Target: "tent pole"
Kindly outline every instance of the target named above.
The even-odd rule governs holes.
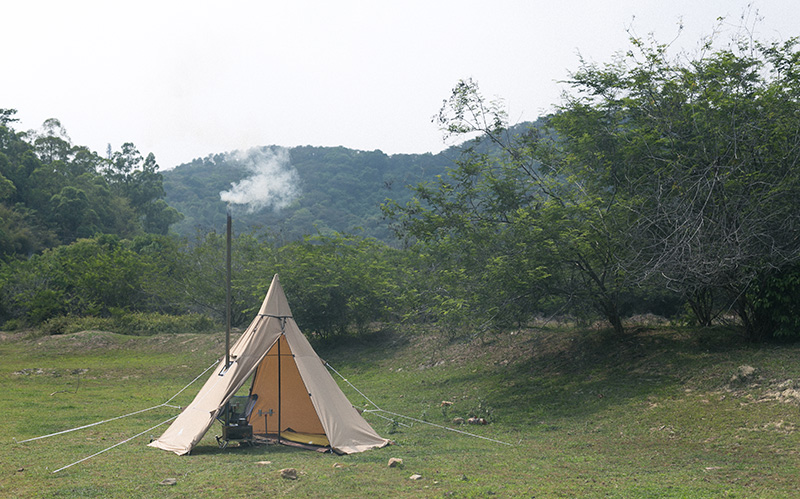
[[[281,325],[282,333],[278,340],[278,348],[277,352],[278,362],[278,375],[277,379],[278,387],[278,412],[277,417],[278,421],[278,428],[277,432],[278,438],[278,443],[281,444],[281,434],[280,436],[281,428],[281,340],[283,337],[283,323],[284,319],[281,318]]]

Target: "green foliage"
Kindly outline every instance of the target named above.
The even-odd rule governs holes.
[[[794,167],[800,159],[797,134],[800,87],[797,68],[800,63],[795,38],[783,43],[761,43],[740,32],[725,48],[715,49],[713,38],[696,58],[668,58],[668,46],[632,39],[633,50],[614,64],[603,66],[585,63],[573,75],[572,86],[578,91],[550,121],[560,139],[552,141],[542,158],[575,177],[589,194],[616,208],[618,224],[612,232],[625,241],[628,251],[615,252],[620,271],[638,283],[653,280],[687,296],[700,322],[708,325],[715,314],[708,305],[721,304],[726,309],[734,308],[753,340],[761,336],[747,293],[765,269],[778,269],[800,260],[800,244],[796,229],[800,221],[800,176]]]
[[[26,257],[48,248],[105,233],[128,238],[147,232],[166,234],[169,226],[181,219],[181,214],[165,204],[161,175],[152,153],[143,159],[134,146],[128,143],[108,161],[85,147],[73,145],[61,123],[55,119],[46,120],[40,132],[18,133],[11,128],[14,110],[3,110],[4,119],[0,127],[0,211],[4,216],[0,217],[0,258]]]
[[[142,336],[160,334],[205,333],[219,331],[223,328],[219,322],[212,320],[209,316],[198,314],[169,315],[157,313],[134,312],[136,313],[124,313],[113,317],[111,322],[112,330],[120,334],[124,334]]]
[[[288,149],[289,167],[296,172],[299,195],[289,205],[278,210],[265,206],[251,211],[245,207],[236,207],[237,225],[248,230],[269,230],[287,241],[297,241],[310,234],[357,233],[389,242],[393,236],[383,222],[379,206],[388,195],[406,201],[411,195],[404,187],[443,172],[452,161],[453,151],[436,154],[398,154],[389,156],[379,151],[361,151],[338,147],[315,147],[305,146]],[[229,190],[231,185],[242,181],[252,174],[237,153],[211,155],[162,173],[167,202],[187,217],[174,226],[174,230],[184,236],[192,236],[198,227],[204,232],[224,229],[227,205],[220,199],[220,192]],[[268,151],[276,147],[264,147],[259,150]]]
[[[395,318],[398,291],[404,269],[400,263],[399,252],[375,240],[348,235],[335,234],[330,236],[319,235],[286,245],[280,249],[278,271],[300,328],[307,333],[315,333],[323,337],[345,334],[352,326],[358,332],[365,332],[371,323]]]
[[[15,262],[12,266],[11,276],[4,290],[12,308],[17,308],[16,316],[27,316],[34,324],[56,315],[68,314],[77,315],[107,315],[110,309],[127,307],[136,302],[143,272],[141,262],[113,236],[103,236],[95,239],[81,239],[70,245],[49,250],[26,261]]]
[[[93,316],[108,317],[116,311],[131,311],[173,313],[191,312],[181,305],[182,293],[176,282],[184,267],[180,248],[175,240],[163,236],[149,235],[139,236],[132,241],[107,235],[86,239],[80,239],[71,244],[47,250],[26,260],[14,260],[0,267],[0,297],[2,318],[35,325],[58,316],[79,317]]]
[[[351,235],[318,235],[280,246],[273,234],[248,232],[240,235],[234,232],[232,242],[231,322],[233,326],[245,326],[258,311],[273,275],[278,273],[300,326],[305,332],[323,337],[366,331],[372,323],[396,318],[402,305],[403,293],[399,290],[407,269],[403,253],[375,240]],[[224,234],[211,232],[198,235],[192,244],[184,246],[176,244],[172,239],[159,236],[140,237],[124,245],[140,263],[142,277],[139,283],[141,296],[136,305],[122,310],[160,311],[171,314],[192,312],[208,315],[221,324],[225,321],[226,239]]]
[[[625,248],[613,234],[618,212],[598,195],[589,196],[584,186],[560,169],[540,166],[543,151],[538,142],[551,139],[537,127],[529,129],[502,129],[503,116],[497,104],[486,103],[473,81],[459,83],[440,115],[441,125],[449,133],[483,133],[463,153],[447,175],[414,188],[416,198],[403,206],[397,202],[386,203],[385,214],[395,221],[395,230],[402,236],[418,245],[421,253],[432,256],[428,264],[438,276],[431,284],[435,313],[443,324],[476,323],[503,328],[518,327],[538,315],[556,313],[568,305],[574,310],[590,303],[620,331],[621,325],[618,298],[624,283],[623,275],[616,272],[617,258]]]
[[[394,220],[397,232],[432,257],[429,264],[440,278],[432,283],[438,317],[474,321],[468,312],[487,306],[477,317],[520,322],[547,310],[546,297],[557,296],[559,304],[575,312],[590,306],[621,333],[626,297],[637,295],[637,290],[666,288],[687,300],[701,324],[710,324],[722,308],[735,310],[752,338],[761,336],[748,291],[765,269],[780,269],[800,261],[800,205],[800,175],[794,167],[800,160],[800,137],[797,133],[800,104],[800,59],[796,40],[765,45],[740,32],[728,45],[716,50],[713,38],[696,57],[669,58],[667,46],[632,38],[632,49],[607,66],[583,62],[570,81],[574,91],[556,113],[527,131],[506,129],[501,105],[485,100],[474,81],[460,81],[439,113],[439,124],[447,134],[479,135],[446,175],[415,187],[413,201],[386,203],[385,213]]]
[[[788,339],[795,339],[800,337],[800,312],[797,307],[800,302],[800,265],[795,264],[782,269],[761,274],[748,292],[749,301],[752,305],[752,322],[757,326],[757,339],[783,338]]]

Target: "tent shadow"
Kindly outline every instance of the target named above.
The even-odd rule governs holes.
[[[223,449],[218,446],[213,440],[213,435],[211,440],[203,440],[191,451],[190,456],[220,455],[234,453],[245,455],[253,455],[262,456],[267,454],[305,453],[309,451],[303,449],[277,444],[269,444],[239,445],[233,444]],[[209,431],[209,435],[215,434],[213,431]]]

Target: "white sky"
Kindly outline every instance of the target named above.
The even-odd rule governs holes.
[[[38,129],[46,118],[58,118],[75,144],[84,145],[104,155],[108,143],[115,151],[125,142],[133,142],[143,154],[153,152],[163,170],[205,155],[264,145],[337,146],[394,153],[438,152],[445,147],[441,133],[430,120],[459,78],[475,78],[487,98],[500,97],[505,101],[512,122],[535,119],[558,103],[564,86],[557,82],[578,66],[578,52],[592,61],[605,62],[616,52],[629,48],[626,27],[632,26],[640,36],[652,32],[661,42],[673,41],[681,18],[685,28],[676,44],[690,50],[715,27],[717,17],[726,15],[731,25],[739,25],[741,15],[750,2],[763,20],[756,25],[756,38],[784,40],[800,34],[800,1],[796,0],[439,0],[326,0],[132,1],[42,0],[3,0],[0,6],[2,49],[0,84],[0,108],[18,109],[16,130]]]

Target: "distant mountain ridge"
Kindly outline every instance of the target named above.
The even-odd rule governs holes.
[[[230,192],[240,189],[250,189],[249,196],[264,194],[288,195],[274,203],[232,204],[232,210],[238,231],[267,230],[287,241],[298,239],[305,235],[330,232],[353,233],[389,242],[395,239],[382,215],[380,205],[388,199],[404,204],[413,197],[408,187],[443,176],[459,157],[465,145],[476,146],[478,150],[491,153],[498,146],[487,139],[477,145],[471,141],[436,153],[388,155],[379,150],[365,151],[339,147],[300,146],[296,147],[264,146],[242,151],[215,154],[180,165],[174,169],[162,172],[167,203],[185,215],[184,220],[172,226],[171,230],[183,236],[193,237],[197,232],[224,231],[228,204],[221,199],[220,193],[226,192],[226,198],[236,198]],[[522,122],[508,128],[508,137],[518,136],[543,125],[544,119],[533,122]],[[288,193],[296,189],[296,196],[289,198]],[[293,179],[294,185],[288,186],[289,179]],[[275,204],[283,205],[275,210]]]
[[[444,174],[458,156],[459,148],[451,148],[437,154],[402,154],[388,155],[380,151],[362,151],[339,147],[320,147],[306,146],[287,148],[264,146],[246,153],[274,156],[282,150],[288,151],[288,164],[282,167],[292,169],[298,194],[279,210],[269,205],[250,211],[246,205],[234,204],[232,209],[239,232],[252,229],[276,232],[285,240],[295,240],[307,234],[335,232],[350,232],[387,241],[393,238],[380,212],[380,204],[388,198],[403,202],[411,198],[411,192],[406,187]],[[228,204],[220,198],[220,193],[232,190],[233,186],[246,183],[254,174],[252,161],[248,162],[242,152],[212,154],[162,173],[167,203],[184,214],[185,219],[171,228],[180,235],[192,237],[197,231],[224,230]],[[276,174],[273,169],[266,174]]]

